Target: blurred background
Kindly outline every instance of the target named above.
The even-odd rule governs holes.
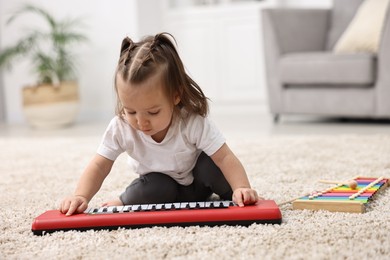
[[[146,35],[164,31],[172,33],[176,38],[180,54],[190,75],[198,82],[212,102],[212,111],[216,113],[230,111],[267,111],[267,102],[265,84],[262,38],[262,29],[260,23],[260,10],[267,6],[289,6],[326,7],[331,5],[331,0],[269,0],[265,1],[233,0],[118,0],[114,1],[102,0],[93,1],[77,0],[60,0],[56,1],[42,0],[34,0],[27,2],[46,9],[57,18],[74,17],[82,17],[81,28],[90,40],[85,44],[80,44],[73,51],[77,59],[77,69],[80,97],[80,105],[76,123],[107,121],[113,116],[115,97],[113,90],[113,76],[118,57],[121,40],[126,36],[137,40]],[[13,125],[27,125],[22,110],[21,89],[35,80],[28,63],[23,60],[14,65],[12,71],[2,70],[0,78],[0,122]],[[13,22],[12,26],[7,26],[6,21],[26,0],[0,0],[0,47],[8,46],[21,37],[29,27],[46,26],[38,16],[28,15]]]

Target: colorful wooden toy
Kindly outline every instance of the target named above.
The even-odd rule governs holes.
[[[372,200],[375,194],[389,185],[389,179],[382,177],[378,178],[364,177],[357,177],[353,180],[357,182],[357,186],[354,190],[348,183],[338,184],[322,191],[309,194],[294,200],[292,202],[293,209],[325,210],[336,212],[343,212],[362,213],[366,211],[366,206],[369,201]]]

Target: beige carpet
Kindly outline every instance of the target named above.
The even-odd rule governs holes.
[[[390,187],[379,194],[370,204],[365,214],[332,213],[323,211],[292,210],[290,205],[281,206],[284,222],[280,225],[253,225],[249,227],[177,227],[169,228],[159,227],[116,231],[60,232],[41,237],[35,236],[30,231],[33,218],[49,209],[55,208],[63,197],[72,192],[80,174],[98,145],[99,137],[79,138],[0,138],[0,189],[1,195],[0,226],[0,259],[207,259],[390,259]],[[253,185],[263,197],[280,202],[308,192],[324,188],[329,185],[317,183],[318,179],[348,179],[357,175],[390,177],[390,136],[379,135],[371,136],[344,135],[346,136],[264,137],[253,140],[230,140],[230,145],[244,164]],[[116,163],[112,172],[90,205],[97,206],[106,200],[116,197],[135,175],[127,170],[125,155],[121,156]]]

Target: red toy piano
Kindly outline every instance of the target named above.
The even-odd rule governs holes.
[[[89,208],[84,213],[67,216],[56,210],[51,210],[42,214],[35,219],[32,225],[32,232],[36,235],[42,235],[57,231],[80,230],[99,230],[106,229],[111,230],[121,228],[137,228],[159,226],[187,226],[196,225],[205,226],[228,225],[242,225],[247,226],[254,223],[267,224],[280,224],[282,220],[281,212],[273,200],[260,200],[256,204],[243,207],[239,207],[231,201],[182,202],[175,203],[155,204],[147,204],[103,207],[99,208]]]

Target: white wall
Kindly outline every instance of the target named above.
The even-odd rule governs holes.
[[[331,0],[318,0],[309,2],[308,0],[279,0],[253,1],[245,0],[241,1],[233,0],[172,0],[171,2],[176,8],[168,9],[165,13],[164,26],[176,37],[181,57],[189,73],[202,88],[205,93],[211,100],[211,112],[228,113],[267,112],[267,90],[266,86],[261,19],[261,9],[278,6],[289,7],[328,7]]]
[[[154,33],[160,30],[161,23],[158,11],[162,9],[159,1],[149,0],[97,0],[93,1],[79,0],[33,0],[29,2],[43,7],[59,18],[68,17],[83,17],[84,25],[81,29],[86,31],[89,42],[74,50],[75,55],[78,59],[80,93],[82,101],[80,111],[79,121],[105,120],[111,118],[114,112],[115,96],[113,90],[113,76],[120,49],[121,40],[126,36],[137,39],[146,33]],[[27,63],[21,61],[16,64],[11,72],[5,72],[3,77],[7,122],[12,123],[24,123],[20,93],[23,86],[34,83],[35,79]],[[6,21],[13,12],[26,1],[22,0],[0,0],[0,19],[1,29],[0,46],[6,46],[15,42],[23,33],[23,29],[31,25],[43,26],[42,21],[35,16],[27,16],[16,21],[9,26],[5,26]],[[154,18],[148,22],[142,15]],[[153,12],[153,16],[147,14]]]
[[[79,0],[31,0],[28,2],[44,7],[57,17],[62,18],[67,16],[84,18],[85,28],[90,41],[74,50],[79,62],[79,79],[81,102],[79,121],[85,122],[99,120],[108,120],[113,116],[115,97],[113,90],[113,75],[119,54],[120,42],[125,35],[137,39],[144,35],[172,29],[172,21],[167,21],[168,5],[174,3],[182,8],[192,8],[185,4],[180,4],[183,0],[97,0],[93,1]],[[22,111],[20,90],[24,86],[35,82],[27,62],[18,62],[12,71],[3,73],[3,81],[7,122],[12,123],[25,123]],[[27,0],[0,0],[0,47],[14,43],[24,32],[20,29],[30,25],[43,26],[42,21],[33,16],[18,20],[9,27],[5,26],[5,22],[11,13]],[[264,2],[285,6],[328,6],[332,0],[268,0]],[[194,79],[206,82],[213,82],[213,77],[224,74],[224,71],[217,71],[212,75],[199,73],[197,68],[190,64],[196,64],[199,57],[195,57],[195,60],[185,60],[192,56],[183,52],[183,57],[189,70],[194,73]],[[191,41],[181,40],[179,35],[178,43],[179,47],[179,52],[198,48],[200,53],[209,53],[208,44],[196,45]],[[214,69],[225,68],[226,64],[221,65],[215,64]],[[230,64],[240,64],[241,60],[233,61],[229,60]],[[234,77],[228,82],[236,82],[241,79],[239,74],[236,81]],[[185,22],[179,30],[186,31]],[[202,88],[212,88],[216,86],[202,86]],[[251,50],[245,50],[245,53],[251,53]],[[257,101],[266,103],[266,99]],[[237,35],[237,40],[244,36]],[[236,96],[231,91],[230,96]],[[251,32],[245,30],[246,35]],[[260,54],[259,59],[263,59]],[[258,96],[266,96],[262,94]]]

